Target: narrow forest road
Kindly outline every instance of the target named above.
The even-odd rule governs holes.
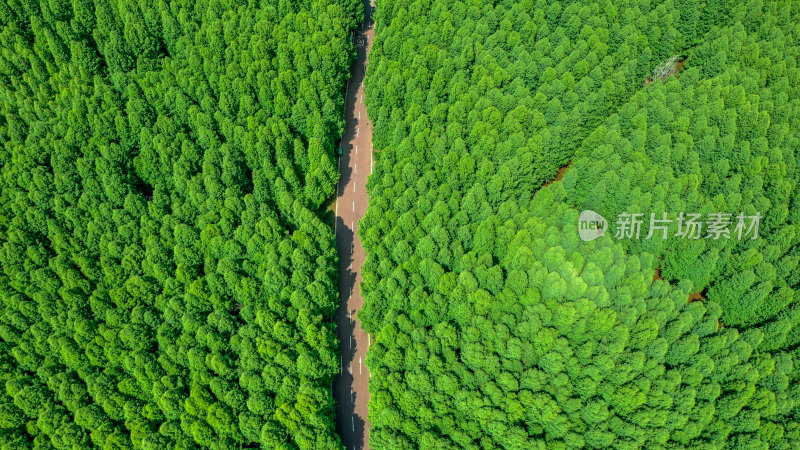
[[[345,112],[346,126],[341,145],[343,153],[339,160],[339,181],[337,188],[335,230],[336,244],[339,257],[339,308],[336,313],[337,335],[340,341],[341,366],[340,373],[334,381],[333,393],[336,404],[336,428],[347,450],[368,448],[369,423],[367,418],[369,394],[368,389],[369,374],[364,364],[370,339],[362,329],[356,315],[363,303],[359,286],[361,279],[361,267],[365,259],[365,252],[356,233],[359,220],[364,216],[367,206],[366,182],[372,167],[372,123],[368,120],[364,100],[364,81],[368,54],[374,36],[371,0],[364,0],[365,19],[354,37],[357,57],[352,67],[345,100]]]

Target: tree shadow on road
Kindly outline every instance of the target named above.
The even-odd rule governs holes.
[[[352,247],[354,240],[354,230],[339,217],[336,218],[337,238],[336,242],[340,260],[339,267],[339,307],[335,315],[336,333],[339,340],[339,349],[341,357],[341,365],[340,372],[334,381],[333,393],[336,404],[336,429],[348,449],[354,448],[359,449],[366,448],[364,440],[366,423],[363,419],[355,415],[356,394],[350,389],[354,382],[354,378],[363,369],[360,362],[356,360],[357,348],[357,341],[353,338],[356,325],[354,310],[348,310],[348,300],[356,286],[356,274],[352,269],[353,258]]]

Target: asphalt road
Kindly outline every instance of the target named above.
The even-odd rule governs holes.
[[[370,0],[364,0],[365,19],[354,38],[358,57],[351,68],[351,77],[348,82],[345,109],[346,128],[342,140],[343,155],[339,159],[339,182],[337,189],[335,231],[337,248],[339,256],[339,308],[336,314],[337,334],[340,341],[341,366],[340,373],[334,381],[333,393],[336,404],[336,427],[347,449],[368,449],[369,422],[367,414],[369,397],[368,386],[369,373],[364,364],[370,337],[362,330],[356,314],[363,304],[359,286],[361,279],[360,270],[365,258],[365,252],[356,233],[359,220],[364,216],[367,206],[366,182],[372,168],[372,125],[367,116],[364,100],[364,80],[366,69],[367,57],[374,35]]]

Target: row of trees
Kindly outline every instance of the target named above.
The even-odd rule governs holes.
[[[373,337],[369,353],[371,445],[376,448],[528,448],[795,447],[800,444],[797,334],[791,332],[800,317],[793,302],[797,270],[795,193],[797,137],[797,10],[788,2],[736,4],[725,2],[455,2],[383,1],[376,12],[377,36],[371,55],[366,99],[375,124],[376,163],[369,185],[370,205],[359,230],[368,256],[363,269],[364,308],[359,317]],[[739,212],[764,214],[759,240],[725,241],[578,239],[578,211],[591,208],[610,219],[623,212]],[[686,55],[687,68],[665,82],[646,83],[655,66],[675,55]],[[572,163],[563,180],[541,188],[570,159]],[[707,287],[707,300],[687,302],[688,295]]]
[[[21,2],[10,0],[0,3],[0,268],[0,365],[0,446],[7,448],[192,448],[201,447],[328,448],[341,446],[335,433],[330,382],[338,370],[337,345],[329,318],[336,307],[336,255],[333,232],[319,215],[336,184],[335,141],[343,129],[343,93],[354,50],[348,36],[363,16],[358,0],[322,0],[265,2],[68,0]]]

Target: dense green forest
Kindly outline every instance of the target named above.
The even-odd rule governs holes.
[[[377,448],[797,448],[800,444],[800,292],[800,173],[800,8],[796,2],[668,1],[433,1],[383,0],[376,12],[376,34],[367,81],[367,104],[375,125],[375,167],[369,182],[370,205],[359,230],[367,253],[363,276],[365,305],[360,317],[374,344],[369,350],[371,446]],[[610,235],[587,243],[578,238],[578,212],[594,209],[613,222],[619,213],[761,213],[759,239],[616,239]],[[655,68],[674,57],[681,63],[670,77],[653,77]],[[568,164],[563,180],[548,183]],[[686,301],[701,291],[702,301]]]
[[[800,435],[800,4],[786,0],[589,0],[379,0],[365,96],[374,125],[375,166],[369,181],[369,208],[358,230],[368,257],[363,268],[363,326],[370,334],[370,447],[385,449],[448,448],[799,448]],[[360,0],[177,1],[2,0],[0,12],[0,448],[339,448],[330,383],[340,368],[331,315],[337,307],[335,234],[323,217],[338,180],[334,151],[342,131],[345,84],[354,52],[349,35],[364,16]],[[626,239],[612,234],[587,242],[578,236],[578,213],[589,208],[614,222],[620,213],[671,218],[684,213],[731,214],[762,217],[756,239],[682,239],[671,221],[670,239]]]
[[[797,66],[800,54],[796,21],[784,10],[752,21],[738,22],[716,32],[693,51],[683,72],[663,85],[652,86],[638,93],[584,142],[564,180],[568,203],[580,208],[591,207],[612,217],[619,211],[655,213],[660,218],[664,212],[689,211],[711,213],[720,211],[762,215],[758,239],[629,240],[630,253],[651,253],[661,260],[661,274],[668,279],[690,279],[696,291],[707,290],[707,298],[721,304],[725,325],[752,326],[776,319],[781,320],[782,339],[791,334],[790,347],[800,344],[800,328],[790,332],[800,322],[800,312],[792,303],[800,285],[800,190],[800,71]],[[777,342],[769,348],[779,348],[785,343]]]
[[[334,149],[344,128],[343,97],[354,49],[348,36],[364,15],[358,0],[193,1],[7,0],[0,2],[0,189],[0,377],[0,447],[11,448],[336,448],[341,443],[334,431],[330,383],[340,364],[330,316],[336,307],[336,256],[333,229],[320,218],[337,182]]]

